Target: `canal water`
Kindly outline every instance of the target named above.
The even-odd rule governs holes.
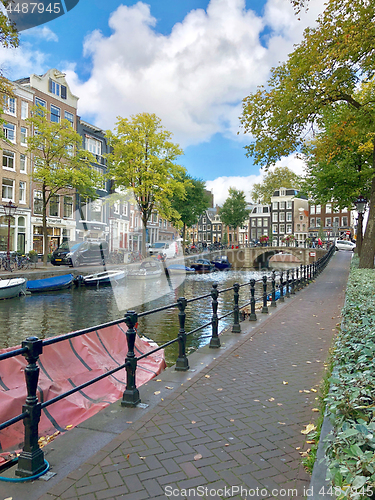
[[[22,297],[0,301],[0,348],[17,346],[28,336],[34,335],[42,339],[97,325],[123,317],[127,310],[134,310],[139,313],[177,302],[178,297],[189,299],[210,293],[213,284],[218,283],[218,291],[230,287],[235,283],[247,283],[251,278],[260,279],[264,272],[247,270],[243,271],[230,271],[190,275],[172,276],[168,281],[165,276],[148,280],[132,280],[128,278],[111,286],[96,288],[81,286],[55,292],[27,295]],[[160,345],[176,337],[179,329],[178,308],[174,308],[140,318],[138,332],[155,341]],[[186,333],[211,320],[212,312],[211,297],[188,304],[186,311]],[[187,353],[209,342],[211,334],[211,326],[188,337]],[[233,290],[219,295],[219,316],[233,309]],[[168,364],[173,364],[178,354],[177,342],[166,349],[166,359]],[[240,304],[249,301],[249,287],[241,287],[240,292]],[[220,322],[219,331],[234,322],[231,314]]]

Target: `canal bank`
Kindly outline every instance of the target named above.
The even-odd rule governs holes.
[[[209,488],[214,494],[200,495],[201,498],[225,498],[230,496],[239,499],[244,497],[245,489],[254,498],[279,498],[305,498],[310,479],[301,466],[301,453],[308,448],[302,430],[315,419],[316,391],[324,372],[324,363],[336,329],[344,299],[351,254],[338,251],[315,281],[267,314],[258,314],[258,322],[241,322],[242,334],[222,333],[220,349],[203,348],[189,356],[190,371],[177,373],[172,367],[140,389],[141,402],[149,406],[140,408],[122,408],[117,402],[44,448],[46,459],[56,475],[48,481],[39,480],[32,483],[0,483],[1,498],[20,500],[84,498],[88,499],[121,498],[125,499],[166,498],[166,494],[176,498],[185,498],[184,492],[187,488],[199,492],[198,488]]]

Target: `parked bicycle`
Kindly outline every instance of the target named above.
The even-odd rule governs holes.
[[[14,257],[14,259],[13,266],[14,270],[27,269],[29,268],[31,262],[29,257],[25,255],[19,256],[21,255],[16,254]]]
[[[6,255],[1,257],[1,269],[8,272],[12,272],[14,268],[14,262],[11,256]]]

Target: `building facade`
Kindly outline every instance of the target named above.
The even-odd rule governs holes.
[[[300,213],[300,209],[308,210],[308,200],[298,196],[298,191],[294,189],[281,188],[276,190],[271,198],[271,224],[272,246],[282,246],[289,245],[296,240],[294,233],[296,221],[299,219]],[[303,244],[302,239],[300,244]]]
[[[321,235],[327,242],[335,239],[352,239],[354,236],[354,212],[346,208],[340,209],[333,203],[329,203],[325,204],[309,204],[309,236],[312,238],[317,238]]]

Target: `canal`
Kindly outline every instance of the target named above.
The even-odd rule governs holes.
[[[192,298],[210,293],[213,284],[217,282],[219,290],[230,287],[235,283],[247,283],[251,278],[260,279],[264,272],[248,270],[244,271],[231,271],[181,276],[172,276],[169,281],[165,277],[144,281],[126,279],[112,286],[95,288],[81,286],[55,292],[27,295],[22,297],[0,301],[0,348],[17,346],[28,336],[35,335],[42,339],[97,325],[123,317],[127,310],[134,310],[138,313],[165,306],[176,302],[179,297]],[[178,307],[140,318],[138,332],[155,341],[160,345],[176,337],[179,329],[178,316]],[[210,321],[212,313],[210,297],[188,305],[186,309],[186,332]],[[209,342],[212,327],[207,328],[188,337],[187,353]],[[233,290],[219,295],[219,305],[218,314],[221,315],[233,309]],[[166,359],[168,364],[174,364],[179,349],[175,343],[166,350]],[[242,287],[240,291],[240,303],[249,300],[249,287]],[[219,331],[232,323],[232,314],[220,322]]]

